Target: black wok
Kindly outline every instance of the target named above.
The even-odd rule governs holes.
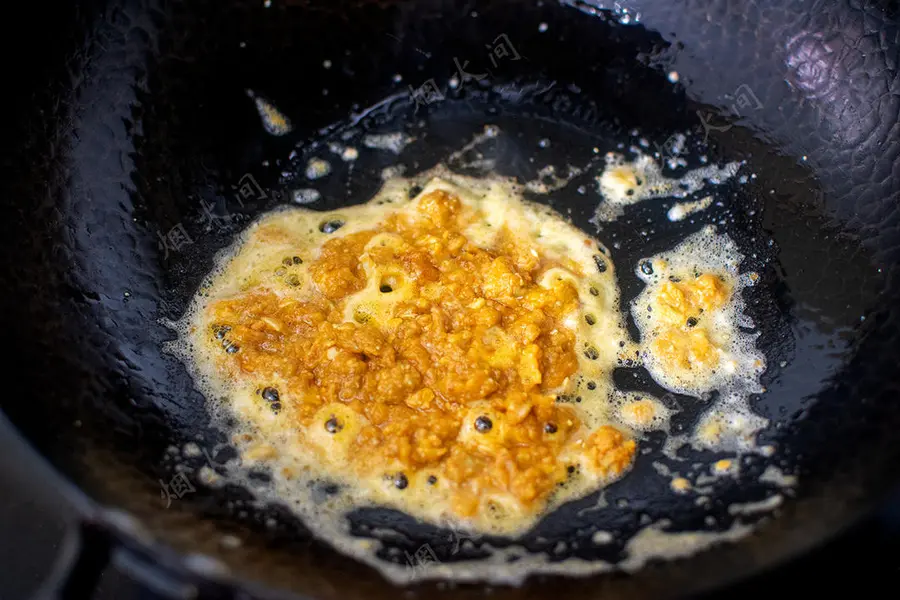
[[[618,564],[629,538],[645,524],[667,519],[669,531],[727,531],[737,523],[756,525],[754,534],[687,558],[589,578],[531,577],[523,587],[493,588],[493,597],[651,597],[686,594],[719,586],[794,556],[832,536],[872,507],[898,479],[900,451],[897,363],[900,345],[900,209],[898,34],[895,5],[834,2],[645,1],[609,3],[398,1],[231,1],[88,0],[32,9],[15,24],[30,40],[7,51],[15,116],[4,131],[0,234],[6,383],[0,428],[5,460],[30,471],[30,484],[43,501],[73,506],[80,518],[70,550],[47,593],[82,598],[109,560],[127,566],[136,579],[168,596],[236,597],[240,589],[261,597],[388,598],[400,592],[373,569],[336,553],[280,505],[258,506],[245,489],[205,487],[193,478],[190,493],[165,492],[175,476],[229,458],[225,435],[211,426],[202,399],[181,363],[161,349],[174,335],[159,320],[178,319],[219,249],[258,214],[289,201],[305,160],[352,127],[364,131],[405,126],[420,139],[398,158],[378,153],[335,171],[320,187],[322,209],[365,201],[379,186],[381,169],[400,160],[414,173],[441,160],[489,122],[502,128],[497,170],[524,179],[536,177],[531,155],[561,166],[642,138],[663,152],[672,133],[689,130],[693,156],[707,155],[711,161],[745,160],[746,183],[731,182],[715,192],[722,203],[694,222],[666,223],[664,202],[636,207],[598,233],[589,220],[599,198],[578,193],[600,166],[544,200],[612,246],[621,272],[711,221],[733,236],[763,280],[746,297],[768,362],[765,393],[752,397],[753,410],[773,421],[760,438],[776,448],[774,456],[744,456],[739,477],[718,480],[707,504],[672,495],[651,464],[661,459],[662,437],[649,436],[633,472],[605,492],[606,508],[597,508],[597,495],[562,507],[519,541],[530,552]],[[479,557],[481,540],[456,549],[451,535],[389,511],[371,510],[353,515],[354,532],[365,538],[390,528],[380,559],[401,563],[426,542],[443,562]],[[291,134],[275,137],[263,130],[247,89],[274,102],[295,124]],[[415,599],[483,596],[484,586],[424,582],[404,592]],[[669,395],[665,400],[679,409],[675,431],[688,431],[704,407],[698,399]],[[728,505],[764,500],[776,492],[789,495],[776,513],[733,515]],[[758,478],[772,464],[800,480],[791,493]],[[640,369],[622,369],[618,380],[662,394]],[[488,60],[501,34],[514,46],[519,59]],[[178,458],[169,449],[194,441],[210,456]],[[601,547],[588,543],[597,530],[614,532],[614,542]],[[641,286],[623,275],[623,300],[633,298]],[[716,455],[688,451],[684,462],[709,462]],[[423,84],[432,85],[442,99],[416,97]],[[474,76],[450,85],[460,66]],[[245,194],[246,175],[260,188]]]

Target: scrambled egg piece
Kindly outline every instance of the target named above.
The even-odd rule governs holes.
[[[710,331],[703,316],[724,305],[730,297],[731,290],[720,277],[709,273],[705,273],[685,281],[667,281],[662,284],[651,305],[658,328],[656,335],[651,343],[651,350],[662,362],[667,370],[701,371],[714,369],[719,361],[720,349],[710,339]]]
[[[652,425],[657,416],[657,410],[656,403],[652,400],[644,399],[630,402],[624,405],[621,410],[623,420],[637,429],[644,429]]]
[[[662,284],[658,297],[658,304],[661,310],[659,318],[673,325],[683,324],[690,318],[699,318],[702,313],[711,311],[724,305],[730,295],[730,290],[721,278],[709,273],[704,273],[687,282],[681,281],[676,282],[668,281]]]

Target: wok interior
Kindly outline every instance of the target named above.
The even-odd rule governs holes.
[[[98,500],[135,512],[160,539],[178,549],[211,554],[231,566],[235,574],[323,598],[374,597],[396,593],[373,570],[351,563],[309,536],[284,507],[256,507],[245,490],[201,488],[164,509],[159,484],[173,477],[171,448],[192,440],[211,450],[227,440],[209,426],[202,400],[181,364],[159,348],[172,335],[158,320],[179,317],[218,250],[257,215],[283,202],[298,165],[285,158],[302,141],[301,156],[334,133],[321,129],[355,114],[361,129],[406,126],[424,134],[401,158],[414,171],[422,171],[460,147],[487,122],[499,124],[507,144],[498,153],[501,173],[530,179],[542,163],[526,161],[542,137],[553,143],[540,159],[562,165],[596,145],[605,153],[639,127],[641,136],[661,145],[671,133],[697,129],[696,105],[641,58],[665,52],[670,45],[654,32],[560,6],[530,6],[500,1],[478,6],[477,18],[453,3],[365,3],[339,8],[321,3],[264,9],[257,2],[205,3],[157,12],[124,0],[116,10],[80,12],[65,40],[84,76],[25,148],[2,238],[9,258],[2,268],[10,298],[28,298],[9,307],[17,376],[2,408],[56,466]],[[747,159],[756,179],[720,192],[729,202],[700,220],[721,223],[764,279],[747,298],[769,366],[753,408],[775,424],[761,435],[779,449],[773,458],[746,457],[740,478],[719,481],[711,507],[669,493],[666,479],[653,473],[663,437],[651,435],[632,473],[604,493],[610,508],[592,511],[598,495],[564,506],[520,541],[530,551],[548,551],[566,542],[559,556],[617,561],[628,538],[643,525],[667,517],[673,530],[723,530],[733,523],[728,504],[762,499],[773,490],[757,478],[768,463],[801,476],[797,497],[753,539],[673,565],[654,565],[633,578],[551,581],[495,592],[508,597],[553,593],[639,595],[655,590],[688,589],[747,572],[828,533],[861,509],[869,493],[892,480],[898,445],[891,434],[900,411],[886,402],[896,322],[874,250],[832,212],[830,191],[817,173],[760,141],[746,127],[712,135],[710,160]],[[637,259],[670,247],[700,225],[666,223],[651,201],[598,234],[609,245],[614,239],[624,307],[641,289],[630,272]],[[478,545],[457,554],[452,536],[391,511],[373,509],[353,515],[354,531],[367,537],[376,526],[401,532],[385,541],[384,559],[399,562],[427,542],[444,562],[479,555]],[[322,209],[365,201],[379,186],[382,158],[360,163],[353,174],[335,173],[323,186]],[[548,199],[585,231],[599,197],[574,191],[580,183],[591,187],[590,173]],[[247,91],[262,94],[293,120],[295,131],[280,139],[264,133]],[[680,429],[690,430],[704,404],[685,397],[671,397]],[[408,93],[430,79],[447,92],[445,102],[416,107]],[[266,197],[238,204],[233,188],[249,172],[267,191]],[[491,77],[447,91],[457,61]],[[522,58],[491,65],[487,53],[503,34]],[[642,370],[616,374],[640,389],[662,394]],[[468,595],[481,591],[422,584],[413,593]],[[180,227],[192,241],[175,250],[159,240]],[[596,530],[616,532],[616,543],[598,548],[588,542]],[[365,115],[362,110],[393,94],[400,100]],[[235,549],[221,543],[225,533],[236,533],[244,543]],[[689,454],[688,461],[711,460],[710,454]]]

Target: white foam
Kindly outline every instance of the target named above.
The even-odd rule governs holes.
[[[613,221],[624,213],[625,207],[650,199],[670,197],[677,198],[685,198],[711,185],[718,185],[726,182],[736,174],[742,163],[730,162],[721,167],[714,165],[708,165],[690,170],[677,179],[664,176],[660,165],[655,159],[636,148],[631,148],[636,157],[629,162],[623,154],[610,152],[605,157],[606,166],[596,179],[598,192],[602,195],[602,201],[597,207],[594,219],[597,223]]]
[[[415,139],[402,132],[393,132],[382,134],[369,134],[363,137],[363,143],[367,148],[388,151],[399,155],[405,147]]]
[[[707,196],[699,200],[695,201],[677,203],[672,206],[667,213],[668,220],[675,222],[680,221],[695,213],[706,209],[711,206],[713,200],[712,196]]]
[[[306,178],[310,180],[316,180],[326,176],[331,172],[331,164],[323,159],[313,158],[308,161],[305,171]]]
[[[313,188],[305,188],[301,189],[293,190],[292,197],[294,202],[301,205],[314,203],[321,199],[321,193],[317,190]]]
[[[570,181],[582,173],[582,169],[568,164],[565,174],[562,175],[558,174],[556,168],[552,165],[547,165],[539,170],[537,179],[526,182],[525,187],[528,191],[537,194],[547,194],[560,189],[568,185]]]

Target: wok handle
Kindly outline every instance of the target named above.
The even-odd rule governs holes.
[[[70,529],[63,541],[62,549],[49,577],[35,595],[33,600],[70,600],[91,598],[102,575],[109,565],[112,551],[112,541],[109,532],[94,523],[84,522],[78,527]]]
[[[95,597],[101,577],[108,572],[116,574],[115,597],[119,596],[119,589],[124,586],[129,592],[129,596],[158,600],[234,600],[235,592],[233,587],[166,564],[160,557],[129,544],[127,540],[116,535],[114,530],[98,522],[86,521],[79,526],[71,529],[64,540],[62,550],[50,575],[32,600],[86,600]]]

